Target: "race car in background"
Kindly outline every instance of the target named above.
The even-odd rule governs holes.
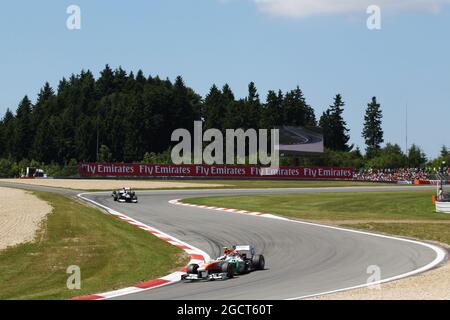
[[[255,254],[255,248],[250,245],[241,245],[237,246],[233,246],[233,249],[224,248],[224,255],[214,260],[201,265],[193,264],[188,265],[186,274],[181,276],[181,280],[192,280],[190,281],[199,280],[224,280],[232,278],[236,275],[248,273],[257,270],[264,270],[265,266],[265,259],[263,255],[259,254]]]
[[[114,190],[111,196],[114,198],[114,201],[117,201],[121,203],[137,203],[138,201],[138,199],[134,191],[130,188],[123,188],[123,189],[115,191]]]

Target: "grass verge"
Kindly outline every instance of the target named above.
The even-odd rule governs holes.
[[[147,233],[98,210],[84,205],[61,195],[42,192],[34,192],[35,195],[51,204],[54,209],[42,225],[34,242],[16,246],[0,252],[0,299],[64,299],[117,289],[165,275],[187,263],[188,259],[181,250]],[[68,290],[66,284],[69,275],[65,272],[70,265],[78,265],[81,270],[81,290]]]
[[[368,182],[348,181],[317,181],[295,180],[256,180],[204,180],[200,181],[196,180],[190,181],[185,181],[191,183],[203,183],[218,184],[229,185],[226,187],[217,187],[220,188],[310,188],[333,187],[365,186],[385,186],[387,185],[396,186],[396,184],[385,184]]]
[[[254,211],[269,212],[293,218],[309,220],[327,220],[331,221],[348,220],[415,220],[419,219],[430,220],[450,220],[450,215],[435,213],[431,198],[433,191],[418,191],[369,192],[349,193],[322,193],[267,195],[237,196],[228,196],[201,198],[192,198],[185,201],[193,204],[210,205]]]
[[[192,198],[184,201],[195,204],[232,208],[254,211],[267,212],[282,215],[290,218],[321,222],[348,227],[434,241],[450,244],[450,215],[435,212],[435,208],[431,201],[432,191],[411,191],[340,193],[300,194],[266,195],[238,196],[232,196],[201,198]]]
[[[438,242],[450,245],[450,224],[440,223],[425,222],[423,223],[393,223],[389,224],[385,223],[374,223],[352,224],[348,225],[344,224],[341,226],[346,227],[360,229],[397,235],[418,239]]]

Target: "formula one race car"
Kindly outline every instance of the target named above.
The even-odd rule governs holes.
[[[137,203],[138,201],[137,197],[134,191],[133,192],[131,188],[124,188],[122,189],[117,191],[113,191],[112,196],[114,199],[114,201],[117,201],[123,203],[127,202],[128,203]]]
[[[255,254],[255,248],[249,245],[240,245],[238,246],[233,246],[233,249],[224,248],[224,255],[213,261],[208,262],[200,266],[197,264],[190,264],[187,268],[187,274],[181,276],[181,280],[217,280],[215,279],[223,280],[232,278],[237,274],[243,274],[258,270],[264,270],[265,264],[264,256]]]

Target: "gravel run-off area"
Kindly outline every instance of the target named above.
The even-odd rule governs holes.
[[[308,300],[450,300],[450,261],[446,260],[441,266],[426,272],[417,275],[371,287],[366,287],[337,293],[314,297]],[[450,247],[441,243],[434,243],[449,251]]]
[[[35,237],[41,223],[52,210],[52,208],[48,203],[25,191],[14,189],[0,187],[0,250],[19,244],[32,241]]]

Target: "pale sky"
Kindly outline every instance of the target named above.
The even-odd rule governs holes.
[[[373,95],[377,96],[383,108],[385,140],[405,147],[405,106],[409,104],[409,142],[419,144],[430,157],[435,157],[444,143],[450,146],[449,128],[450,110],[450,45],[448,38],[450,27],[450,0],[340,0],[155,0],[149,1],[65,0],[27,1],[3,2],[0,14],[0,36],[2,43],[0,54],[0,115],[8,108],[15,110],[21,98],[26,94],[34,101],[39,90],[47,80],[55,88],[62,77],[90,68],[96,76],[106,63],[114,67],[121,66],[128,71],[142,69],[145,73],[173,79],[178,75],[182,75],[187,85],[204,96],[214,82],[220,86],[228,82],[238,98],[246,94],[248,82],[254,81],[263,99],[269,89],[287,91],[299,85],[318,116],[332,101],[333,96],[338,93],[342,94],[347,105],[344,114],[351,130],[351,142],[365,148],[361,133],[364,110]],[[381,9],[381,30],[372,31],[367,28],[367,6],[377,4]],[[81,30],[67,30],[67,7],[74,4],[81,8]]]

